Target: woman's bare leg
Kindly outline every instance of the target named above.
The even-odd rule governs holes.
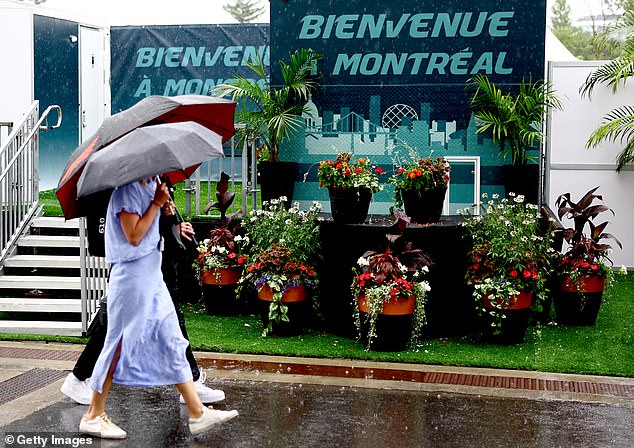
[[[196,391],[195,386],[193,381],[189,381],[184,383],[176,384],[176,387],[183,397],[189,412],[190,417],[195,419],[199,418],[202,414],[202,410],[203,404],[200,400]]]
[[[121,342],[119,342],[105,380],[102,387],[102,393],[93,390],[92,398],[88,410],[85,415],[86,419],[91,420],[101,415],[105,412],[105,404],[112,384],[113,374],[120,356]]]

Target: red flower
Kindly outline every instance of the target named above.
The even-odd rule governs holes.
[[[598,270],[599,270],[600,267],[597,264],[593,264],[591,267],[591,269],[595,271]]]
[[[518,277],[518,271],[514,269],[514,271],[513,269],[510,273],[511,276],[515,278],[516,277]]]
[[[237,256],[236,255],[235,252],[230,252],[227,256],[228,258],[233,259]]]
[[[363,172],[363,169],[361,168],[356,168],[354,171],[355,174],[359,174]]]
[[[378,174],[382,174],[383,172],[383,171],[382,167],[377,167],[375,170],[376,173]]]
[[[342,166],[339,162],[338,165],[337,163],[335,167],[338,171],[339,170],[343,167]]]
[[[472,267],[474,270],[478,270],[480,268],[480,264],[477,263],[472,266]]]
[[[590,265],[587,261],[583,261],[585,262],[582,262],[580,266],[585,269],[590,267]]]
[[[416,173],[415,171],[411,171],[408,173],[408,177],[413,179],[414,178],[416,177]]]
[[[522,276],[523,274],[523,277],[527,279],[531,277],[531,272],[528,270],[524,270]]]
[[[398,168],[396,172],[396,174],[401,174],[406,171],[402,168]]]

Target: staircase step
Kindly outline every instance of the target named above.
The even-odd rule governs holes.
[[[31,227],[56,228],[79,229],[79,219],[65,220],[64,218],[52,217],[37,217],[32,221]]]
[[[45,276],[19,276],[5,275],[0,277],[0,289],[15,289],[38,290],[74,290],[79,291],[81,286],[81,277],[67,277]]]
[[[44,321],[14,321],[0,320],[0,333],[8,333],[15,334],[19,333],[26,334],[40,334],[62,336],[82,336],[82,326],[81,322]]]
[[[80,258],[77,256],[51,255],[16,255],[8,258],[5,262],[5,267],[14,268],[27,268],[31,267],[36,268],[61,268],[76,269],[80,268]]]
[[[55,236],[30,235],[22,237],[18,241],[18,246],[23,247],[53,247],[80,248],[80,238],[77,236]]]
[[[81,313],[81,299],[63,299],[41,298],[18,298],[0,297],[0,311],[9,312],[38,312],[61,313]]]

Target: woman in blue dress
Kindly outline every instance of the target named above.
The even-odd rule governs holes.
[[[91,384],[93,391],[92,401],[80,424],[80,432],[104,438],[125,438],[127,433],[110,421],[105,412],[105,403],[112,383],[128,386],[161,386],[174,384],[184,398],[190,415],[189,428],[193,435],[200,434],[216,424],[229,420],[238,415],[237,411],[222,411],[204,407],[198,397],[186,357],[187,340],[182,336],[174,306],[162,277],[159,227],[158,222],[161,208],[171,199],[168,188],[155,177],[131,183],[114,190],[108,207],[105,227],[106,259],[111,265],[108,299],[108,323],[105,343],[94,369]]]

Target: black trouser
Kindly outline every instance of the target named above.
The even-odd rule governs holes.
[[[93,369],[104,345],[107,328],[107,309],[106,302],[102,300],[100,313],[91,327],[90,336],[89,340],[74,367],[73,374],[80,380],[84,380],[92,376]],[[172,250],[167,241],[163,255],[162,272],[176,311],[180,328],[184,337],[189,341],[186,329],[184,316],[180,308],[180,294],[178,284],[178,269],[182,264],[180,258],[179,250]],[[200,376],[199,369],[189,344],[186,350],[186,357],[191,369],[194,381],[198,380]],[[169,256],[170,253],[175,256]]]

